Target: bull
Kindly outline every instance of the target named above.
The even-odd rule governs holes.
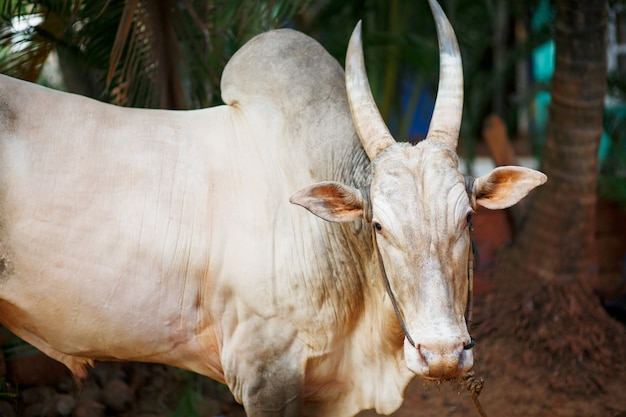
[[[389,414],[401,405],[405,388],[415,374],[429,380],[456,379],[472,367],[472,344],[464,316],[468,306],[469,218],[478,205],[497,210],[514,204],[546,179],[543,173],[520,167],[502,167],[474,180],[460,173],[456,152],[463,102],[462,68],[456,37],[440,6],[431,0],[440,46],[440,79],[435,108],[426,140],[414,145],[394,141],[373,101],[364,67],[359,23],[350,39],[345,70],[314,40],[293,30],[278,30],[258,35],[236,53],[223,71],[222,92],[225,105],[188,112],[121,108],[0,76],[0,316],[2,324],[82,378],[98,360],[157,362],[191,370],[227,384],[249,416],[351,416],[366,408]]]

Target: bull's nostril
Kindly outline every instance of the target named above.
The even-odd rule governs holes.
[[[464,345],[463,349],[466,350],[472,349],[475,346],[476,342],[474,338],[472,337],[470,337],[470,342],[468,344]]]
[[[407,361],[407,367],[418,375],[428,380],[445,380],[459,377],[472,368],[473,362],[473,354],[471,348],[475,343],[474,339],[458,338],[455,340],[428,340],[426,343],[422,341],[414,346],[405,340],[405,357]]]

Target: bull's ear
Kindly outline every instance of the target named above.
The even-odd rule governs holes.
[[[289,201],[294,204],[300,205],[322,219],[333,222],[348,222],[363,217],[366,205],[365,197],[360,190],[337,182],[330,181],[313,184],[296,192],[290,197]]]
[[[517,203],[536,187],[545,183],[547,179],[546,175],[538,171],[523,167],[513,166],[505,166],[496,168],[489,173],[476,179],[474,183],[473,194],[473,200],[478,204],[490,209],[502,209],[507,208]]]

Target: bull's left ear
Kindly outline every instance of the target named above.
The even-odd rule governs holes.
[[[538,171],[524,167],[512,166],[504,166],[496,168],[489,173],[476,179],[474,183],[472,200],[476,201],[476,203],[489,209],[502,209],[507,208],[517,203],[536,187],[546,182],[548,176]]]
[[[366,205],[365,197],[360,190],[337,182],[329,181],[314,184],[304,188],[296,192],[290,197],[289,201],[294,204],[300,205],[322,219],[333,222],[348,222],[363,217]]]

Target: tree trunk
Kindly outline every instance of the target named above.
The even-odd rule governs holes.
[[[598,166],[598,148],[603,126],[603,114],[606,85],[606,39],[607,5],[605,0],[558,0],[556,4],[557,10],[555,27],[556,60],[551,89],[552,96],[546,140],[541,169],[548,177],[548,182],[537,190],[532,201],[528,218],[518,237],[511,255],[519,276],[534,275],[545,281],[574,282],[588,279],[596,263],[593,246],[595,226],[596,189]]]
[[[486,309],[485,319],[492,331],[514,339],[513,346],[522,346],[524,350],[521,355],[529,365],[546,367],[552,387],[572,392],[601,390],[603,378],[615,372],[617,364],[623,362],[626,340],[624,328],[605,313],[590,286],[591,278],[597,269],[594,248],[598,148],[603,126],[603,114],[606,85],[606,31],[608,6],[606,0],[556,0],[555,42],[556,46],[556,64],[551,86],[552,98],[541,170],[548,176],[548,182],[537,190],[530,201],[528,215],[506,257],[498,295]]]

